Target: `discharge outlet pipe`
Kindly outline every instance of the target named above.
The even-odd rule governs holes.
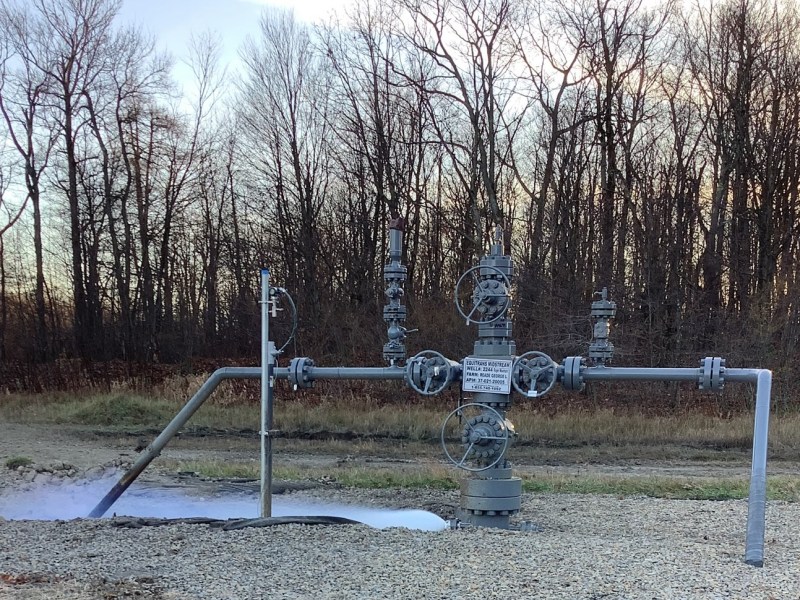
[[[167,444],[181,429],[210,396],[222,381],[230,379],[261,379],[263,374],[262,367],[229,367],[216,370],[152,443],[145,448],[133,466],[128,470],[89,514],[90,518],[101,518],[116,501],[161,452]],[[310,380],[404,380],[405,370],[398,367],[307,367],[307,374]],[[272,368],[272,375],[277,379],[288,379],[290,368]],[[267,462],[270,458],[271,446],[265,448]]]
[[[748,498],[748,511],[745,554],[745,563],[762,568],[764,560],[765,521],[766,501],[766,473],[772,374],[768,369],[725,368],[724,373],[725,382],[748,383],[755,385],[756,397],[751,473]],[[581,368],[580,375],[583,381],[687,381],[697,383],[701,373],[701,369],[691,368],[631,368],[598,366]]]
[[[140,455],[138,459],[89,514],[89,518],[98,518],[103,516],[107,511],[138,477],[203,404],[222,381],[229,379],[260,379],[263,370],[259,367],[231,367],[216,370],[159,435]]]

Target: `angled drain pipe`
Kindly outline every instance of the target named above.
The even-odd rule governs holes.
[[[209,397],[222,381],[229,379],[257,379],[261,377],[261,369],[248,367],[229,367],[216,370],[170,422],[152,443],[147,446],[133,465],[110,490],[88,515],[91,518],[98,518],[103,516],[107,511],[138,477],[145,469],[161,452],[167,444],[180,430]]]
[[[158,455],[210,396],[222,381],[230,379],[261,379],[263,370],[259,367],[226,367],[215,371],[151,444],[146,447],[132,466],[110,490],[88,515],[91,519],[102,517],[108,510]],[[405,370],[395,367],[378,367],[346,368],[342,367],[324,368],[310,366],[305,364],[302,377],[312,380],[326,379],[337,380],[404,380]],[[290,375],[291,367],[273,368],[274,378],[291,380]]]

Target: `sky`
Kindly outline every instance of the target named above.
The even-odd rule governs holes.
[[[247,35],[256,36],[258,31],[258,18],[264,8],[271,6],[293,9],[297,19],[312,22],[323,19],[332,11],[346,6],[348,0],[124,0],[119,17],[119,23],[141,25],[144,29],[155,35],[159,46],[171,52],[176,60],[176,75],[180,80],[189,73],[181,66],[180,59],[186,56],[190,34],[208,31],[217,32],[221,37],[223,44],[222,60],[227,63],[236,62],[238,50]]]

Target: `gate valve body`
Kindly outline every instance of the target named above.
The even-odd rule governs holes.
[[[601,298],[592,302],[590,316],[594,323],[593,328],[593,339],[589,347],[588,354],[590,360],[596,365],[603,365],[608,362],[613,358],[614,350],[613,344],[609,341],[610,325],[610,320],[614,318],[616,314],[616,303],[608,299],[608,291],[605,287],[599,292],[595,292],[596,297],[598,294]]]
[[[511,286],[509,279],[498,267],[481,265],[470,268],[459,278],[454,291],[456,308],[467,324],[488,324],[497,321],[505,315],[510,305],[509,293]],[[467,281],[472,281],[474,288],[471,297],[471,306],[466,302],[465,291],[463,287]]]
[[[531,351],[517,357],[512,367],[512,385],[523,396],[534,398],[543,396],[553,388],[558,378],[558,365],[546,354],[536,351]]]
[[[443,392],[460,374],[460,364],[448,359],[438,352],[427,350],[419,353],[407,361],[406,369],[406,379],[410,387],[419,394],[431,396]]]
[[[479,403],[469,403],[461,406],[450,413],[444,421],[441,431],[441,440],[443,449],[448,459],[456,466],[467,471],[476,472],[488,470],[496,465],[504,458],[512,437],[516,436],[513,424],[505,418],[495,409]],[[448,443],[454,444],[456,440],[448,439],[448,432],[452,427],[450,421],[455,418],[466,420],[459,438],[456,438],[462,449],[457,452],[448,448]],[[478,466],[471,466],[468,461],[474,461]],[[470,417],[466,416],[468,411],[474,414]]]

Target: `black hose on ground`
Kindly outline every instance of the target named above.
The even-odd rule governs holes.
[[[163,526],[177,524],[203,524],[226,531],[231,531],[254,527],[264,527],[291,524],[316,525],[364,525],[361,522],[343,517],[333,516],[286,516],[284,517],[276,517],[245,519],[219,519],[203,517],[183,518],[156,518],[134,517],[115,517],[110,520],[110,524],[115,527],[136,529],[151,526]]]

